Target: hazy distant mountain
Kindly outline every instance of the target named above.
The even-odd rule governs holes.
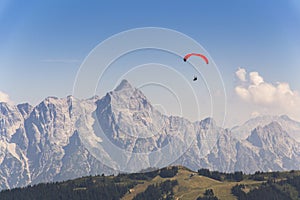
[[[298,122],[289,118],[289,117],[285,115],[279,116],[270,116],[266,115],[268,116],[259,116],[255,118],[249,120],[243,124],[244,125],[234,127],[231,131],[234,136],[239,139],[245,139],[250,135],[252,130],[257,127],[260,126],[264,126],[271,123],[272,122],[276,122],[292,137],[299,142],[300,142],[300,122]]]
[[[119,171],[137,171],[151,167],[156,167],[160,168],[170,164],[180,164],[195,170],[203,167],[226,172],[240,170],[245,172],[300,169],[300,156],[299,143],[292,138],[296,135],[300,123],[292,120],[285,116],[268,118],[259,118],[253,119],[241,126],[235,128],[230,131],[217,126],[214,120],[209,118],[193,123],[181,117],[173,116],[165,116],[153,107],[150,102],[141,91],[131,86],[128,81],[123,80],[115,90],[108,93],[102,98],[97,97],[85,100],[79,100],[71,96],[64,98],[48,97],[38,105],[33,107],[28,104],[22,104],[15,106],[0,102],[0,188],[8,188],[26,185],[30,183],[46,182],[69,179],[92,174],[110,174]],[[237,135],[243,136],[240,140]]]
[[[287,168],[292,168],[297,169],[300,165],[300,144],[296,142],[293,138],[290,137],[286,131],[284,131],[282,127],[277,122],[273,122],[263,127],[260,126],[253,130],[251,134],[247,139],[252,145],[259,148],[259,155],[263,162],[263,169],[269,168],[269,170],[281,170]]]

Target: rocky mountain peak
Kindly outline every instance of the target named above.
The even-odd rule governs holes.
[[[278,122],[274,121],[269,124],[264,126],[259,126],[252,131],[251,134],[246,140],[253,144],[254,146],[261,147],[265,144],[266,145],[271,145],[281,143],[284,138],[290,138],[289,136],[283,129]]]
[[[153,108],[150,102],[143,93],[139,89],[135,88],[126,80],[122,80],[120,84],[116,87],[116,89],[111,92],[108,93],[104,98],[106,99],[105,102],[110,103],[114,110],[120,111],[125,109],[129,111],[143,111],[147,110],[149,111],[153,109]]]
[[[134,90],[135,88],[125,79],[123,79],[120,83],[114,90],[114,91],[129,90]]]
[[[281,135],[285,133],[285,131],[284,131],[279,123],[275,121],[272,121],[272,122],[264,126],[259,126],[255,129],[258,134],[262,137],[265,137],[271,135],[275,136],[277,135]]]
[[[208,117],[200,121],[201,128],[202,127],[208,129],[212,127],[216,126],[216,123],[214,119],[210,117]]]
[[[21,103],[23,104],[18,104],[17,107],[19,111],[25,119],[26,117],[27,119],[28,114],[29,115],[33,108],[30,104],[26,103]]]
[[[247,139],[237,140],[229,131],[217,126],[215,121],[211,117],[193,123],[186,119],[176,116],[165,116],[155,109],[147,98],[139,89],[135,88],[126,80],[122,80],[115,90],[109,92],[102,98],[94,97],[90,99],[78,100],[70,96],[63,98],[49,97],[33,108],[28,104],[21,104],[17,106],[0,103],[0,189],[52,181],[63,180],[92,174],[109,173],[113,170],[133,171],[153,167],[163,167],[167,165],[178,164],[186,166],[194,170],[205,167],[210,169],[229,172],[235,171],[254,172],[259,171],[300,169],[300,145],[286,133],[292,134],[289,130],[295,131],[300,130],[300,123],[282,116],[257,118],[236,129],[238,136],[244,131]],[[112,153],[111,147],[122,150]],[[97,121],[104,132],[100,131]]]
[[[282,120],[291,121],[293,120],[288,116],[286,115],[281,115],[280,117]]]
[[[263,127],[266,129],[270,129],[271,131],[278,132],[283,132],[283,130],[281,126],[278,122],[274,121],[269,124]]]
[[[7,103],[3,102],[0,102],[0,113],[4,114],[2,115],[7,115],[8,113],[8,107]]]
[[[286,115],[276,116],[271,116],[267,115],[265,116],[259,116],[255,118],[253,118],[244,123],[243,125],[235,127],[231,129],[233,136],[239,139],[246,139],[251,134],[252,130],[253,130],[258,127],[261,126],[261,128],[273,122],[277,122],[283,130],[289,134],[289,136],[290,136],[300,142],[300,123],[292,119]],[[272,128],[278,127],[276,125]]]

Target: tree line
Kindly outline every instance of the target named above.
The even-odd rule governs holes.
[[[273,178],[267,179],[269,180],[265,182],[258,187],[253,189],[248,192],[244,190],[246,186],[242,184],[235,185],[232,189],[232,194],[236,196],[239,200],[254,200],[258,199],[271,200],[289,200],[300,199],[300,176],[296,176],[292,177],[287,177],[286,179],[280,180],[279,181]]]
[[[217,180],[222,181],[234,181],[238,182],[242,181],[245,177],[244,173],[242,171],[238,171],[231,173],[226,173],[215,171],[211,171],[208,169],[203,168],[198,170],[198,174],[204,176]]]

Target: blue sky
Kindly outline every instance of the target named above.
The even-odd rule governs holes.
[[[215,0],[206,0],[186,2],[180,1],[64,1],[55,0],[51,1],[23,1],[5,0],[0,2],[0,91],[9,95],[10,99],[15,103],[28,102],[35,105],[48,96],[64,97],[72,93],[72,88],[76,74],[81,63],[91,50],[102,41],[115,34],[129,29],[143,27],[162,27],[176,30],[190,36],[198,42],[206,49],[217,64],[225,84],[229,103],[241,97],[235,93],[235,88],[240,80],[235,77],[235,73],[238,68],[244,68],[247,72],[258,72],[264,81],[275,86],[277,82],[287,82],[292,92],[300,91],[300,58],[298,54],[300,50],[300,3],[295,0],[251,0],[246,1],[234,0],[223,1]],[[241,98],[241,106],[260,103],[255,100],[251,101]],[[255,111],[260,109],[259,113],[264,114],[260,104]],[[281,114],[285,112],[284,110],[273,114]],[[248,87],[243,82],[242,87]]]

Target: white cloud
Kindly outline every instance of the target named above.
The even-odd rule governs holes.
[[[276,87],[275,87],[271,84],[263,82],[260,82],[260,84],[256,84],[259,82],[254,82],[254,84],[249,85],[248,89],[246,90],[249,92],[251,100],[255,103],[262,104],[270,104],[276,101]]]
[[[236,94],[238,94],[238,96],[245,100],[249,100],[250,99],[250,95],[248,90],[245,88],[241,86],[236,86],[235,89]]]
[[[246,73],[247,73],[245,69],[243,68],[239,68],[235,73],[238,79],[241,81],[245,82],[246,80]]]
[[[0,92],[0,102],[11,103],[12,102],[9,97],[9,95],[1,91]]]
[[[299,92],[291,89],[289,84],[285,82],[278,82],[274,84],[272,83],[265,82],[263,77],[257,72],[249,72],[249,82],[243,83],[244,84],[239,83],[235,88],[235,92],[240,99],[252,105],[256,106],[256,110],[251,113],[272,114],[286,114],[300,121],[300,97]],[[235,76],[238,76],[237,72]]]
[[[257,73],[259,72],[250,72],[249,74],[251,82],[252,83],[255,85],[259,85],[259,84],[264,82],[263,78]]]

